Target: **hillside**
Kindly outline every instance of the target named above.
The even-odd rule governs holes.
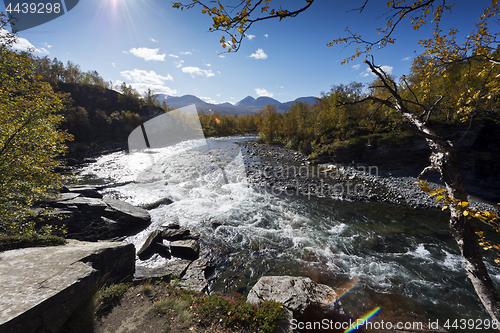
[[[227,102],[220,104],[214,104],[208,103],[193,95],[186,95],[178,97],[162,94],[158,94],[158,100],[161,104],[164,100],[169,107],[173,107],[178,108],[193,104],[197,106],[198,111],[208,112],[210,110],[215,113],[216,112],[223,114],[236,114],[240,115],[249,114],[253,114],[264,108],[269,104],[275,104],[279,112],[287,111],[293,103],[299,101],[310,104],[314,104],[317,98],[312,96],[306,97],[300,97],[293,101],[282,103],[275,99],[263,96],[254,99],[252,96],[248,96],[233,105]]]

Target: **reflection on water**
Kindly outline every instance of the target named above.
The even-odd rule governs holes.
[[[435,320],[468,318],[475,319],[488,318],[465,274],[461,257],[448,229],[446,214],[428,210],[417,210],[376,203],[358,203],[301,197],[276,196],[255,189],[246,181],[243,161],[250,158],[232,142],[245,139],[231,138],[208,139],[209,149],[198,149],[194,142],[184,142],[177,146],[134,154],[116,153],[101,157],[97,162],[82,171],[82,175],[90,175],[113,182],[134,181],[128,184],[106,190],[105,195],[118,197],[137,205],[149,203],[168,197],[175,203],[151,210],[152,224],[147,230],[128,239],[140,247],[148,232],[169,218],[177,218],[183,227],[194,229],[202,235],[202,255],[215,260],[217,278],[211,288],[216,291],[237,291],[245,293],[263,275],[306,275],[317,281],[335,287],[359,277],[361,281],[342,301],[350,315],[359,316],[381,305],[380,318],[424,318]],[[500,282],[500,269],[489,260],[487,265],[495,282]]]

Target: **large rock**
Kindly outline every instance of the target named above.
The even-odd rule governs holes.
[[[198,258],[200,248],[198,240],[192,239],[184,240],[172,241],[170,244],[170,248],[172,256],[189,259],[194,259]]]
[[[194,290],[198,292],[203,292],[207,291],[208,287],[208,282],[207,278],[213,269],[214,267],[208,260],[204,259],[197,259],[192,262],[187,269],[185,273],[181,277],[182,281],[178,285],[179,288],[184,289]]]
[[[93,186],[89,185],[71,185],[73,186],[69,186],[63,187],[63,192],[74,193],[78,193],[85,197],[98,198],[103,198],[102,194],[99,193]]]
[[[118,200],[114,199],[106,198],[105,197],[104,202],[109,206],[104,213],[104,216],[121,223],[126,225],[130,231],[137,231],[142,230],[148,226],[151,221],[151,217],[147,211],[141,208],[132,205],[123,201]]]
[[[257,304],[262,301],[273,300],[282,303],[284,307],[292,312],[294,317],[298,317],[304,314],[307,308],[311,306],[317,306],[321,307],[336,300],[338,296],[334,289],[325,285],[316,283],[309,278],[305,277],[279,276],[265,276],[260,278],[258,282],[251,289],[247,297],[247,302],[253,304]]]
[[[133,277],[135,266],[135,249],[133,244],[121,242],[81,242],[73,240],[69,240],[68,244],[63,246],[28,248],[9,251],[0,253],[0,301],[0,331],[5,333],[30,332],[58,332],[75,310],[104,283],[112,283],[125,281]]]
[[[161,267],[150,267],[141,265],[137,265],[135,274],[134,279],[139,280],[151,279],[163,277],[169,279],[173,277],[180,277],[184,275],[191,262],[190,260],[175,260],[170,262],[166,265]]]
[[[149,256],[153,252],[152,249],[155,243],[163,241],[162,240],[161,235],[161,231],[159,230],[153,230],[149,235],[144,243],[141,247],[137,252],[137,256],[142,260],[143,260]]]

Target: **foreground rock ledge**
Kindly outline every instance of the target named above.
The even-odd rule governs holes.
[[[133,244],[122,242],[82,242],[70,239],[67,245],[59,246],[19,249],[0,253],[0,321],[0,332],[58,332],[75,310],[102,284],[119,282],[132,278],[135,268],[135,249]]]

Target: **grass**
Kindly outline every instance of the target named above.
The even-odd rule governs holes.
[[[265,333],[270,333],[275,331],[280,321],[284,320],[285,314],[282,304],[271,301],[263,302],[258,305],[254,305],[247,303],[242,295],[235,293],[227,295],[215,293],[208,296],[204,294],[187,291],[179,290],[167,283],[167,296],[163,299],[158,301],[153,305],[152,309],[155,313],[165,315],[167,321],[164,327],[172,327],[171,319],[175,318],[176,323],[183,328],[193,327],[195,324],[209,329],[216,326],[231,329],[249,329]]]
[[[180,290],[170,283],[164,282],[152,282],[148,280],[133,288],[133,283],[124,283],[101,287],[74,315],[62,332],[80,332],[97,320],[104,320],[115,306],[123,306],[133,311],[140,293],[142,299],[151,304],[149,314],[159,318],[162,332],[179,331],[205,331],[258,332],[269,333],[274,332],[285,316],[282,304],[274,302],[263,302],[258,305],[254,305],[247,303],[242,295],[235,293],[227,295],[218,293],[209,295],[189,290]]]
[[[133,284],[131,283],[122,283],[118,284],[113,284],[109,286],[100,288],[94,296],[95,310],[95,315],[99,316],[111,309],[113,305],[117,304],[120,298]]]
[[[28,235],[10,236],[0,235],[0,252],[5,251],[23,248],[32,247],[48,246],[63,245],[68,242],[63,238],[58,236],[52,235],[26,234]]]

